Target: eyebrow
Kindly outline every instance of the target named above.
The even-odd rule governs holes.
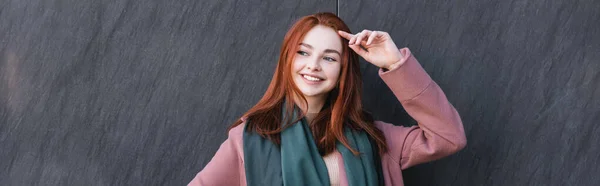
[[[326,49],[325,48],[324,53],[337,53],[340,57],[341,55],[341,53],[336,50],[332,49]],[[301,43],[299,44],[308,48],[312,49],[314,48],[310,45],[305,43]]]

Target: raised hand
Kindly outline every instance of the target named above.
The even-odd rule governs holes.
[[[390,69],[395,67],[401,64],[403,56],[402,55],[390,36],[387,32],[379,31],[364,30],[360,32],[355,34],[351,34],[340,30],[338,34],[349,41],[349,47],[355,51],[359,55],[369,62],[381,68]]]

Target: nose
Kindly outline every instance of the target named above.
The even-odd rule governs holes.
[[[321,69],[318,58],[316,59],[311,59],[306,65],[307,68],[312,71],[320,71]]]

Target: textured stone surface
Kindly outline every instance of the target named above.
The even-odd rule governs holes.
[[[600,182],[600,136],[600,23],[600,1],[591,0],[569,1],[527,1],[471,0],[445,1],[384,1],[340,0],[340,15],[355,33],[364,29],[388,31],[399,47],[409,47],[435,81],[440,85],[462,116],[468,137],[468,145],[463,151],[445,159],[409,169],[404,173],[406,185],[595,185]],[[376,67],[364,63],[363,67],[365,86],[365,105],[380,119],[397,124],[415,124],[407,119],[399,104],[395,104],[391,93],[376,75]]]
[[[162,0],[142,1],[118,0],[109,1],[7,0],[0,4],[0,185],[185,185],[206,164],[226,137],[226,128],[262,96],[273,72],[283,36],[293,21],[301,16],[319,11],[335,11],[335,1],[235,1],[231,0],[187,1],[166,1]]]
[[[0,185],[184,185],[208,162],[226,136],[225,129],[262,96],[271,77],[284,34],[296,18],[319,11],[336,11],[336,1],[299,1],[269,2],[220,0],[198,1],[127,1],[1,0],[0,8]],[[600,136],[600,2],[593,0],[565,1],[466,0],[450,1],[381,1],[339,0],[340,15],[355,32],[366,29],[389,31],[399,47],[409,47],[462,115],[469,141],[466,149],[453,156],[409,169],[404,174],[407,185],[594,185],[600,182]],[[378,119],[401,125],[415,124],[379,78],[375,66],[362,62],[365,87],[364,104]]]

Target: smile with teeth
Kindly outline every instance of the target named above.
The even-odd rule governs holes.
[[[302,75],[304,78],[310,81],[319,82],[317,81],[322,81],[322,79],[315,77],[307,75]]]

